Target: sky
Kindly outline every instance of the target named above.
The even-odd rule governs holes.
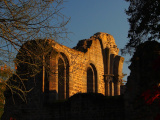
[[[63,5],[64,9],[63,7],[62,13],[71,18],[70,22],[68,23],[66,27],[68,30],[68,32],[73,32],[69,34],[68,35],[68,40],[59,43],[71,48],[77,45],[78,41],[84,39],[88,39],[93,35],[98,32],[102,32],[110,34],[114,37],[116,43],[119,49],[122,49],[128,41],[129,40],[127,37],[129,28],[129,24],[127,20],[128,16],[125,13],[125,9],[127,9],[129,5],[125,0],[67,0]],[[130,70],[127,67],[131,64],[127,61],[129,61],[131,57],[130,55],[121,55],[121,52],[119,52],[119,55],[125,58],[125,60],[123,66],[123,73],[127,74],[128,75],[124,77],[124,80],[127,80],[127,76],[130,74]]]

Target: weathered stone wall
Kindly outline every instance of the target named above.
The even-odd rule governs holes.
[[[104,73],[104,69],[102,53],[101,47],[99,41],[100,40],[93,40],[92,43],[92,45],[88,50],[86,54],[80,51],[75,50],[71,49],[68,48],[64,46],[60,46],[57,44],[58,45],[54,47],[58,47],[58,51],[63,53],[68,57],[70,61],[69,62],[70,66],[69,70],[70,76],[69,80],[70,88],[70,96],[71,96],[79,92],[83,92],[83,93],[87,92],[87,67],[91,66],[89,65],[91,64],[95,65],[96,68],[98,73],[97,72],[98,84],[98,92],[104,94],[105,90],[104,85],[104,76],[103,78]]]
[[[87,119],[92,118],[94,115],[97,120],[99,115],[105,116],[100,119],[109,118],[114,120],[118,115],[123,108],[119,102],[109,103],[113,100],[107,100],[105,103],[104,99],[98,101],[93,102],[92,97],[88,97],[84,100],[83,97],[77,98],[69,103],[65,104],[70,106],[63,106],[62,104],[54,109],[50,108],[48,110],[47,104],[56,105],[52,103],[56,100],[62,100],[67,99],[71,97],[77,93],[101,93],[102,95],[109,96],[120,95],[120,84],[122,77],[122,71],[124,58],[118,55],[119,50],[116,45],[113,36],[106,33],[97,33],[89,39],[80,41],[77,46],[72,49],[65,46],[59,44],[51,40],[47,40],[47,44],[44,40],[32,41],[23,45],[18,54],[17,57],[20,61],[22,60],[26,61],[18,64],[17,65],[17,72],[23,79],[27,79],[24,84],[27,90],[33,89],[25,96],[27,100],[27,104],[25,104],[17,94],[13,94],[13,97],[10,91],[6,91],[5,95],[6,99],[5,112],[3,116],[3,120],[8,119],[11,117],[16,118],[22,120],[41,120],[45,120],[55,117],[55,119],[61,119],[60,116],[64,116],[68,119],[71,120],[69,117],[73,119],[78,116],[82,119],[81,115]],[[34,71],[32,64],[33,64],[34,60],[38,62],[39,68],[42,68],[41,72],[37,74],[32,78],[31,75]],[[41,46],[49,45],[49,54],[45,54],[45,49],[41,49]],[[83,102],[87,107],[87,111],[81,108]],[[40,59],[39,61],[35,58],[37,53]],[[30,59],[30,56],[27,56],[28,54],[33,56],[33,59]],[[29,62],[32,61],[28,66],[25,62]],[[32,52],[29,52],[25,49],[28,48]],[[78,104],[78,110],[74,107]],[[16,78],[14,79],[19,81],[20,85],[21,81]],[[40,43],[40,47],[37,47],[37,41],[39,45]],[[15,99],[15,104],[13,104],[13,98]],[[23,72],[28,72],[24,76]],[[83,101],[88,101],[87,104]],[[64,115],[69,113],[69,116]],[[94,101],[97,99],[93,97]],[[90,113],[85,113],[88,111]],[[114,116],[115,113],[117,116]]]
[[[158,95],[160,90],[159,86],[160,80],[160,53],[159,55],[160,48],[160,44],[154,41],[152,42],[148,41],[138,47],[131,61],[132,62],[130,66],[131,73],[128,79],[126,86],[126,90],[123,98],[123,95],[119,96],[103,96],[103,94],[87,93],[75,94],[68,99],[64,102],[60,101],[53,101],[49,102],[45,101],[46,93],[43,93],[40,88],[42,87],[41,82],[35,81],[38,83],[31,93],[28,94],[27,98],[28,103],[21,102],[18,96],[14,96],[16,102],[15,106],[12,101],[12,94],[6,91],[5,97],[6,97],[5,111],[2,120],[7,120],[11,117],[16,118],[16,120],[53,120],[51,119],[58,120],[76,120],[74,119],[81,120],[140,120],[160,120],[160,108],[159,104],[160,100],[158,96],[152,100],[152,97],[156,97],[153,95]],[[42,74],[38,74],[40,76],[35,79],[42,81]],[[118,72],[118,68],[114,70]],[[145,101],[144,97],[148,97]],[[35,83],[31,80],[33,85]],[[149,100],[149,104],[147,103]]]
[[[50,66],[52,66],[52,72],[57,73],[54,75],[50,75],[49,78],[49,91],[56,91],[57,95],[58,93],[58,86],[59,82],[58,77],[58,60],[61,59],[64,61],[64,65],[66,70],[70,72],[66,73],[64,78],[68,85],[68,86],[65,86],[65,94],[69,95],[64,98],[67,98],[79,92],[84,93],[88,92],[87,91],[87,68],[91,68],[93,72],[93,92],[100,93],[101,93],[108,96],[120,95],[120,84],[119,84],[122,78],[122,71],[124,58],[119,56],[118,55],[119,50],[116,45],[115,42],[114,38],[110,35],[106,33],[97,33],[89,39],[83,40],[80,41],[77,45],[77,46],[72,49],[54,42],[54,41],[51,42],[53,49],[57,52],[53,52],[53,57],[51,57],[50,62]],[[68,94],[66,88],[68,87],[68,91],[69,93]],[[67,79],[67,74],[68,76],[68,82]],[[108,84],[108,88],[104,87],[107,86]],[[68,69],[67,67],[68,64]]]

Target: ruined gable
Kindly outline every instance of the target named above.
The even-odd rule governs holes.
[[[108,96],[120,95],[120,82],[122,78],[122,71],[124,58],[118,55],[119,50],[116,45],[113,36],[110,35],[106,33],[102,33],[100,32],[93,35],[93,36],[88,39],[82,40],[78,42],[77,46],[72,49],[54,42],[55,41],[51,41],[53,49],[57,52],[55,56],[50,58],[50,67],[52,68],[52,72],[57,73],[49,76],[49,91],[52,91],[49,96],[55,96],[56,99],[59,99],[59,96],[61,96],[63,100],[79,92],[82,93],[92,92],[97,93],[101,93]],[[64,64],[62,66],[62,72],[59,68],[61,67],[60,64]],[[59,95],[59,92],[64,95]],[[58,88],[63,87],[60,89]],[[62,77],[59,76],[64,76]],[[62,87],[61,85],[62,82]],[[62,91],[60,90],[63,89]]]
[[[29,72],[25,75],[31,74],[29,73],[35,74],[34,70],[43,69],[38,74],[36,78],[38,83],[39,87],[35,88],[44,93],[48,96],[48,100],[51,101],[60,99],[61,100],[66,99],[72,96],[77,93],[90,93],[88,92],[96,93],[100,93],[104,95],[109,96],[120,95],[120,83],[122,79],[122,71],[124,58],[118,55],[119,49],[118,49],[114,39],[111,35],[106,33],[98,32],[92,36],[88,39],[82,40],[78,42],[77,46],[72,49],[62,45],[52,40],[43,40],[31,41],[23,45],[20,51],[17,56],[17,59],[28,62],[31,62],[28,67],[25,63],[18,63],[17,67],[18,65],[17,73]],[[30,69],[32,64],[34,65],[35,62],[37,62],[36,67],[37,65],[38,69],[34,68],[33,70]],[[25,51],[25,47],[30,49],[26,50]]]
[[[112,35],[105,33],[100,32],[95,34],[88,39],[83,40],[78,43],[77,46],[72,49],[62,45],[58,43],[53,40],[37,40],[29,41],[22,46],[17,55],[16,61],[17,69],[16,73],[20,75],[23,79],[27,79],[24,83],[27,90],[31,89],[26,98],[28,103],[26,105],[15,93],[14,96],[16,105],[12,104],[12,96],[9,91],[6,91],[5,97],[7,99],[5,107],[5,113],[3,116],[4,119],[10,119],[10,117],[22,119],[26,120],[31,119],[37,120],[42,119],[51,119],[48,116],[53,118],[57,116],[60,117],[59,111],[60,113],[64,109],[60,107],[56,108],[54,102],[57,100],[63,100],[67,99],[72,101],[73,96],[78,93],[87,93],[86,95],[90,98],[88,95],[90,94],[94,96],[93,92],[94,93],[98,93],[94,95],[99,95],[111,96],[120,95],[120,85],[122,78],[122,71],[124,58],[118,55],[119,50]],[[72,112],[75,108],[72,103],[68,114]],[[111,111],[109,110],[108,105],[113,106],[108,103],[106,105],[107,111]],[[82,103],[83,99],[74,103],[77,104],[77,102]],[[68,107],[67,106],[63,108],[68,111]],[[119,101],[115,106],[120,105]],[[113,112],[106,112],[108,115]],[[94,108],[99,109],[96,105]],[[120,106],[117,111],[121,110]],[[73,116],[75,115],[73,112]],[[55,114],[58,113],[59,115]],[[85,104],[88,105],[88,103]],[[103,109],[100,108],[103,111]]]

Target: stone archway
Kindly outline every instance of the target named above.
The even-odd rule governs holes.
[[[69,60],[67,56],[65,56],[67,55],[61,52],[60,53],[60,54],[62,57],[64,61],[65,69],[64,73],[65,72],[64,74],[65,76],[65,99],[68,99],[69,97]]]
[[[65,68],[64,61],[60,58],[59,57],[58,64],[58,99],[61,100],[65,99]]]
[[[87,93],[92,93],[90,92],[94,93],[98,93],[98,84],[97,75],[97,71],[94,65],[93,64],[89,64],[91,65],[87,68]]]
[[[94,76],[93,71],[90,66],[89,68],[88,66],[87,71],[87,93],[93,92],[93,84],[94,80],[93,79],[94,77],[93,74]]]
[[[58,74],[56,79],[57,83],[54,84],[59,85],[57,86],[58,96],[58,100],[62,100],[70,98],[69,97],[69,63],[68,59],[64,53],[60,52],[59,56],[57,56],[57,63],[58,61],[57,66]]]

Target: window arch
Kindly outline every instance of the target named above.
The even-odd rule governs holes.
[[[93,78],[94,76],[93,75],[93,71],[90,66],[89,68],[88,66],[87,71],[87,93],[92,92],[93,92],[93,80],[94,82]]]
[[[62,100],[65,99],[65,68],[64,61],[60,58],[59,57],[58,64],[58,99]]]
[[[69,61],[67,57],[64,53],[60,52],[60,54],[64,60],[65,68],[65,98],[68,99],[69,97]]]
[[[91,63],[87,69],[87,93],[92,92],[93,92],[97,93],[98,91],[98,84],[97,75],[97,71],[94,65],[92,64]]]
[[[69,98],[69,62],[65,54],[60,52],[58,58],[57,57],[58,65],[58,99],[61,100]]]

